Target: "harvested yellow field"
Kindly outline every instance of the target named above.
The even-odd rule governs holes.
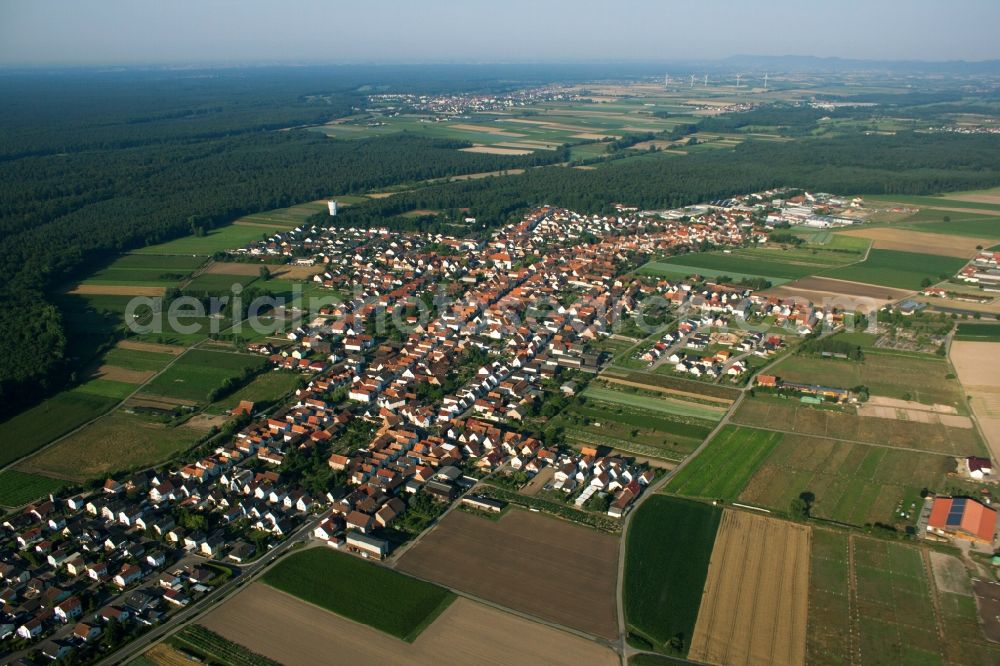
[[[490,154],[505,155],[514,155],[518,156],[531,154],[534,150],[507,148],[492,146],[477,145],[472,147],[458,149],[463,152]]]
[[[156,286],[116,285],[84,284],[79,284],[72,288],[68,293],[72,294],[91,295],[145,296],[162,296],[165,292],[165,288]]]
[[[742,511],[725,510],[712,555],[706,585],[693,636],[689,656],[693,660],[714,664],[739,665],[791,665],[804,663],[808,604],[810,527]]]
[[[858,229],[842,232],[844,235],[872,239],[874,248],[919,253],[928,253],[965,258],[971,258],[976,252],[976,246],[987,247],[994,243],[985,239],[921,232],[904,229],[883,228]]]
[[[171,647],[165,643],[159,643],[151,648],[142,655],[144,659],[157,666],[189,666],[193,663],[191,659],[179,651]]]
[[[1000,459],[1000,373],[1000,344],[992,342],[954,341],[950,349],[950,357],[966,395],[971,397],[970,406],[977,420],[994,459]]]
[[[203,617],[200,623],[209,629],[256,652],[289,666],[331,663],[334,649],[337,663],[362,665],[403,664],[551,664],[571,666],[578,664],[618,665],[617,654],[598,643],[563,632],[463,598],[458,598],[411,644],[319,608],[258,582],[248,587]]]

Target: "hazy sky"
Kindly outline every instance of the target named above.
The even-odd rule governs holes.
[[[735,54],[808,55],[882,59],[973,60],[1000,58],[1000,0],[635,0],[578,0],[558,2],[547,0],[211,0],[0,0],[0,64],[45,63],[95,64],[296,61],[346,62],[357,61],[425,61],[668,60],[720,58]]]

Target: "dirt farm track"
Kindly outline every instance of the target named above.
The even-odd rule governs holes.
[[[690,659],[708,663],[732,665],[795,665],[804,663],[808,602],[810,529],[805,526],[742,511],[726,510],[712,554],[706,586],[691,645]]]
[[[618,537],[535,513],[512,509],[497,522],[462,511],[454,511],[403,556],[395,567],[399,570],[540,618],[608,639],[617,639],[616,597]]]
[[[612,666],[620,663],[615,652],[594,642],[461,598],[457,599],[410,644],[316,607],[261,583],[256,582],[205,616],[200,623],[209,629],[256,652],[288,666],[311,666],[315,664],[434,664],[544,664],[565,665],[588,664]]]

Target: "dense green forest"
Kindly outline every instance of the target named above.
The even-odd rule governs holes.
[[[413,209],[449,210],[468,206],[479,221],[489,226],[503,222],[511,213],[543,202],[588,211],[610,211],[615,201],[650,209],[679,206],[776,187],[793,186],[838,193],[897,194],[928,194],[951,190],[982,188],[1000,184],[1000,136],[902,133],[891,136],[858,134],[790,142],[747,141],[730,150],[708,151],[678,159],[628,161],[589,171],[552,167],[532,170],[522,175],[452,183],[416,190],[350,209],[336,221],[344,225],[383,224],[385,219]],[[399,221],[429,229],[442,223],[433,220]]]
[[[303,130],[273,131],[285,127],[320,122],[348,113],[361,97],[354,84],[316,75],[302,82],[292,73],[293,83],[235,76],[207,85],[199,77],[144,80],[95,78],[94,88],[61,78],[42,86],[34,77],[0,79],[0,243],[0,294],[6,306],[0,312],[0,328],[8,337],[0,352],[0,415],[14,411],[63,384],[73,364],[66,357],[66,330],[50,295],[70,278],[107,259],[111,254],[227,223],[240,216],[334,194],[346,194],[431,178],[555,162],[566,159],[565,150],[521,157],[468,153],[454,150],[466,144],[406,135],[345,142]]]
[[[784,143],[749,140],[731,149],[696,152],[679,159],[620,160],[590,172],[553,165],[568,158],[566,148],[517,157],[455,151],[464,144],[404,134],[342,142],[300,128],[352,113],[371,92],[417,92],[498,91],[552,82],[619,76],[620,67],[563,66],[545,67],[513,66],[354,67],[199,70],[0,72],[0,295],[5,303],[0,320],[7,342],[0,350],[0,418],[62,387],[82,360],[69,358],[65,317],[55,305],[60,288],[122,251],[225,224],[242,215],[335,194],[349,194],[451,175],[535,166],[524,174],[425,186],[348,209],[335,221],[339,224],[396,224],[402,228],[444,229],[466,207],[481,221],[480,234],[533,204],[551,203],[588,211],[608,211],[614,201],[650,208],[669,207],[786,185],[836,192],[924,194],[1000,184],[1000,137],[904,133],[884,137],[857,133],[821,139],[806,136],[821,113],[811,108],[779,105],[705,119],[678,132],[778,126],[801,138]],[[900,95],[877,103],[934,111],[964,109],[963,97],[949,93]],[[612,158],[627,156],[629,146],[649,136],[629,135],[612,146]],[[417,209],[445,210],[442,217],[398,218],[398,214]],[[862,118],[878,110],[843,110]]]

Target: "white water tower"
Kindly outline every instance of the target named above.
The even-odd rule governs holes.
[[[327,201],[329,214],[331,216],[336,216],[338,207],[337,201],[333,200]]]

